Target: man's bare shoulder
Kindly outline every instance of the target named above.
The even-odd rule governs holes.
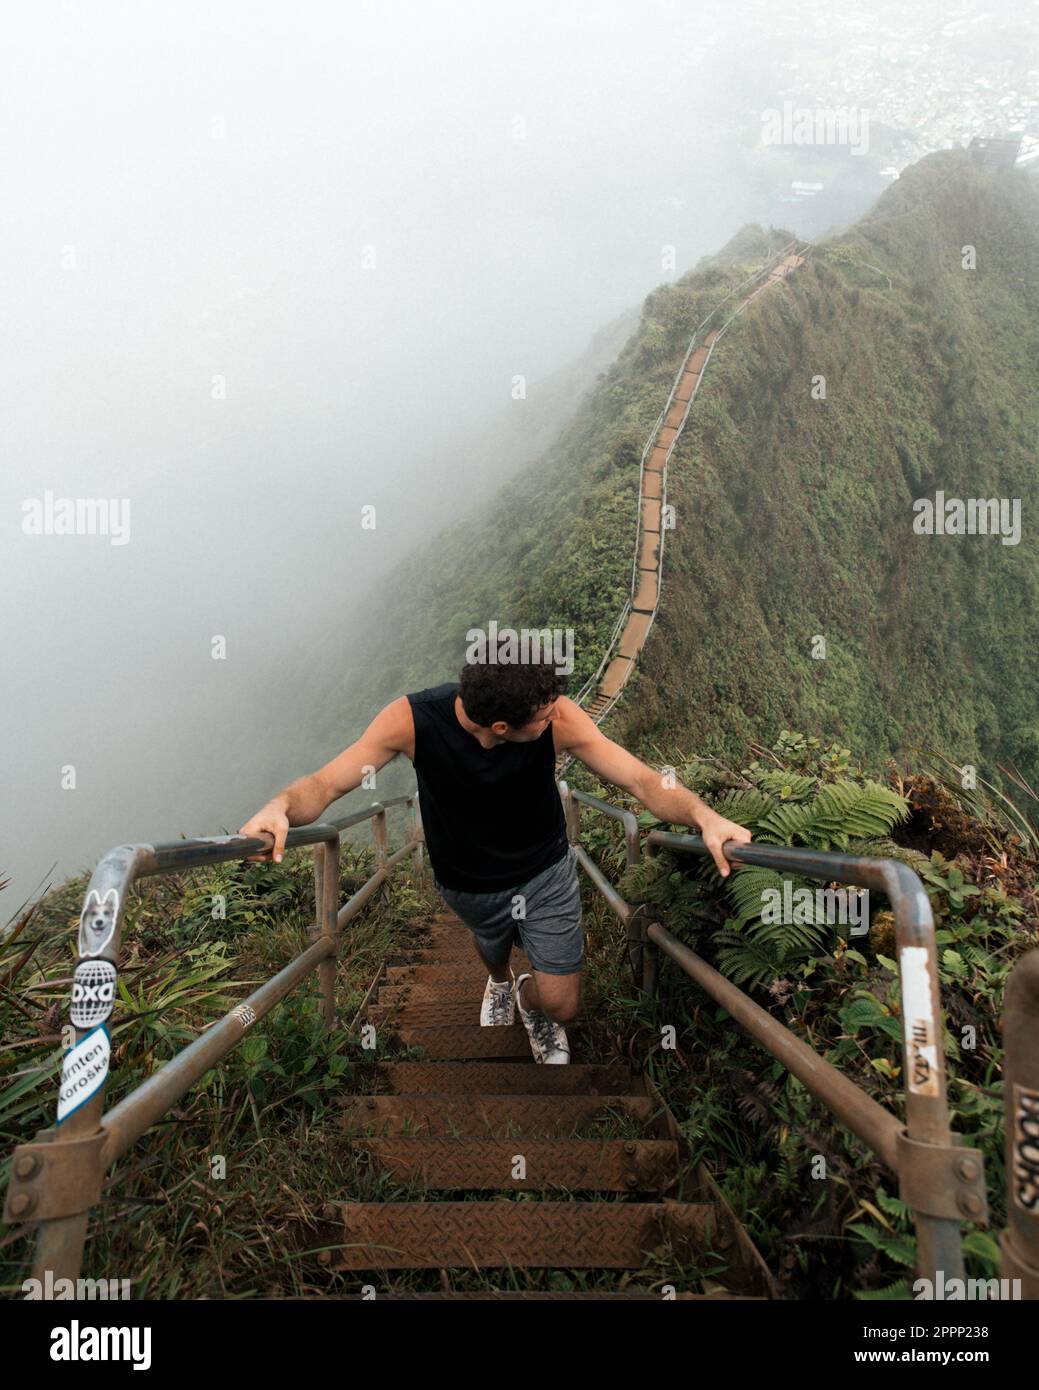
[[[368,727],[366,734],[376,738],[385,747],[405,754],[412,759],[414,754],[414,719],[411,705],[407,696],[403,695],[387,703]]]
[[[571,698],[560,695],[555,706],[557,716],[553,723],[554,746],[558,754],[585,742],[597,733],[597,728],[587,713]]]

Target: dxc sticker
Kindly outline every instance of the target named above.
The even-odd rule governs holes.
[[[1015,1084],[1013,1096],[1014,1114],[1013,1158],[1013,1193],[1015,1204],[1027,1212],[1035,1214],[1039,1213],[1039,1092],[1030,1090],[1019,1084]]]
[[[78,963],[74,975],[70,1019],[77,1029],[90,1029],[103,1022],[110,1016],[113,1007],[116,981],[116,971],[114,966],[106,960],[89,960]]]
[[[56,1121],[59,1125],[95,1094],[103,1084],[108,1073],[110,1054],[110,1039],[106,1028],[103,1024],[89,1033],[64,1055]]]
[[[113,936],[119,908],[119,898],[116,889],[109,889],[102,899],[93,888],[88,893],[81,916],[79,932],[79,953],[81,957],[96,957],[108,945]]]

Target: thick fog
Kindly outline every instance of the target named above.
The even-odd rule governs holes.
[[[3,791],[0,869],[10,876],[0,920],[40,886],[88,866],[111,844],[233,829],[278,787],[334,755],[335,683],[351,659],[351,634],[365,624],[364,588],[519,462],[515,412],[528,411],[534,440],[540,385],[578,358],[599,330],[753,220],[811,233],[862,210],[883,186],[874,161],[859,162],[828,203],[780,207],[790,170],[776,178],[760,161],[761,109],[782,90],[780,68],[799,57],[804,6],[531,0],[519,7],[485,3],[69,3],[8,6],[0,23],[0,113],[3,128],[2,353]],[[109,534],[59,534],[63,505],[108,503]],[[818,42],[847,47],[855,36],[827,29],[836,6],[817,5]],[[459,482],[453,462],[476,459]],[[495,425],[513,426],[507,451]]]

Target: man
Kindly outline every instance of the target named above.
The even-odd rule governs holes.
[[[457,682],[405,695],[385,706],[356,742],[321,769],[289,785],[240,828],[243,835],[272,834],[273,850],[257,857],[281,861],[288,827],[318,820],[330,805],[402,752],[414,765],[427,848],[438,892],[473,934],[476,950],[489,972],[481,1010],[481,1025],[511,1025],[517,1004],[537,1061],[554,1064],[569,1062],[569,1046],[563,1025],[577,1015],[583,964],[583,943],[576,857],[567,840],[564,815],[555,781],[556,758],[569,752],[604,780],[625,789],[662,821],[698,828],[722,876],[730,873],[722,845],[749,843],[751,832],[714,812],[685,787],[666,788],[660,775],[603,734],[584,710],[561,693],[567,683],[550,661],[471,663]],[[516,978],[508,963],[517,936],[533,968]]]

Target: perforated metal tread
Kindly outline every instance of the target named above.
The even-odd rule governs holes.
[[[648,1128],[654,1116],[654,1103],[648,1096],[520,1095],[448,1095],[418,1094],[352,1097],[343,1104],[342,1125],[351,1132],[390,1136],[399,1135],[485,1138],[521,1135],[532,1137],[590,1137],[593,1131],[607,1137],[625,1122]]]
[[[335,1270],[431,1268],[555,1268],[640,1269],[657,1258],[670,1255],[691,1259],[707,1245],[713,1232],[713,1207],[704,1204],[666,1203],[519,1201],[495,1201],[347,1204],[342,1209],[342,1249],[333,1252],[331,1266]]]
[[[540,1140],[520,1137],[505,1140],[437,1138],[358,1139],[352,1142],[370,1156],[377,1167],[401,1182],[417,1182],[428,1191],[561,1191],[663,1192],[675,1179],[678,1166],[678,1146],[670,1140],[602,1140],[592,1139]]]
[[[541,1066],[531,1058],[524,1062],[374,1062],[358,1067],[358,1075],[389,1093],[431,1093],[449,1096],[567,1095],[579,1095],[588,1099],[610,1096],[642,1097],[642,1081],[624,1064],[572,1064],[565,1066]]]

